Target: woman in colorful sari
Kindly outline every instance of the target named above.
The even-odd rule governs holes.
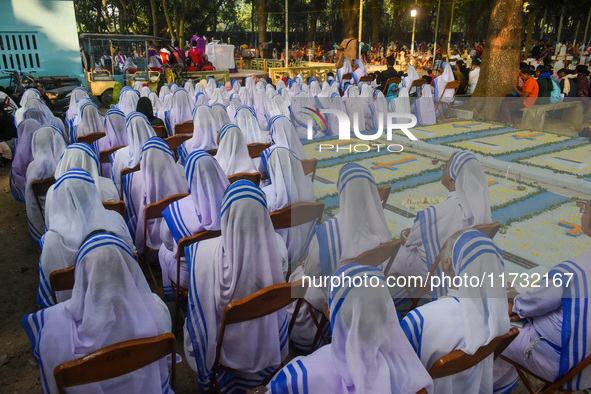
[[[58,392],[53,372],[56,367],[62,363],[75,360],[90,353],[122,341],[151,337],[171,332],[171,321],[168,308],[151,290],[129,246],[117,236],[103,232],[98,232],[86,239],[78,253],[75,264],[75,280],[71,299],[24,317],[22,323],[32,345],[34,358],[40,365],[42,391],[49,394]],[[146,393],[170,393],[167,358],[165,358],[136,371],[111,379],[81,386],[76,390],[87,393],[141,392]]]
[[[44,308],[54,305],[51,286],[49,281],[50,275],[53,271],[69,267],[74,264],[78,251],[86,236],[96,230],[102,230],[116,235],[122,239],[128,247],[136,251],[122,216],[116,212],[104,209],[92,176],[82,169],[71,169],[58,178],[56,182],[49,190],[47,194],[46,213],[46,221],[47,231],[41,239],[42,250],[39,265],[40,277],[37,301]],[[57,303],[70,299],[71,291],[58,291],[56,293]]]
[[[284,282],[282,267],[287,259],[285,247],[275,233],[269,214],[264,193],[250,181],[241,180],[232,184],[225,193],[221,209],[221,237],[207,240],[191,245],[188,250],[187,261],[190,274],[190,284],[187,317],[184,330],[185,340],[185,354],[190,367],[197,372],[200,390],[205,391],[210,387],[219,330],[224,310],[227,304],[247,296],[268,286]],[[220,362],[232,370],[222,370],[216,377],[222,392],[242,391],[259,384],[279,365],[288,354],[288,340],[287,336],[288,322],[284,309],[261,318],[226,327],[220,358]]]

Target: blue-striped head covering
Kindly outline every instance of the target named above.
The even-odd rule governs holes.
[[[274,122],[282,118],[284,118],[290,120],[284,115],[274,115],[269,121],[269,127],[271,130],[272,133],[273,131],[272,127]]]
[[[457,179],[465,164],[470,161],[473,160],[479,161],[474,154],[468,151],[461,151],[456,153],[453,158],[450,164],[450,176],[455,180]]]
[[[259,187],[250,181],[246,180],[240,180],[231,184],[225,194],[222,203],[221,214],[222,218],[226,212],[234,202],[246,198],[252,199],[259,202],[267,210],[267,206],[266,197]]]
[[[133,253],[128,245],[119,237],[113,234],[105,232],[101,232],[92,235],[83,243],[78,252],[75,263],[75,267],[78,267],[83,258],[89,253],[96,248],[109,245],[113,245],[119,248],[123,252],[130,256],[133,260],[134,258]]]
[[[210,158],[211,160],[215,160],[207,151],[203,150],[197,150],[190,153],[186,160],[185,167],[186,177],[189,184],[189,189],[192,189],[192,184],[194,172],[197,167],[196,162],[201,159],[206,158]]]
[[[502,252],[499,248],[488,236],[477,230],[470,230],[461,234],[456,241],[453,247],[453,256],[452,260],[454,264],[454,268],[456,275],[461,275],[471,263],[483,254],[493,254],[497,256],[502,267],[504,267]]]
[[[137,112],[134,111],[129,114],[126,118],[126,127],[129,128],[132,121],[137,121],[137,117],[141,119],[151,127],[151,125],[148,119],[144,114]]]
[[[162,139],[158,137],[153,137],[149,139],[148,139],[142,148],[141,153],[140,160],[142,160],[144,153],[145,152],[150,149],[158,149],[166,153],[172,157],[173,157],[172,152],[169,147],[167,143]]]
[[[249,106],[243,105],[239,107],[238,108],[236,111],[236,115],[242,109],[248,109],[255,118],[256,118],[256,114],[255,110],[251,107]]]
[[[198,108],[204,107],[211,108],[206,104],[200,104],[193,107],[192,112],[192,117],[195,118],[195,114],[197,113]],[[202,94],[204,93],[200,93],[198,94]]]
[[[369,170],[361,165],[357,163],[349,163],[341,168],[338,179],[337,184],[339,194],[341,194],[347,183],[353,179],[360,178],[365,178],[369,181],[375,185],[375,180],[373,176]]]
[[[60,157],[60,161],[62,159],[68,150],[72,150],[75,149],[83,151],[86,154],[92,158],[96,165],[97,171],[99,167],[99,159],[96,153],[88,144],[84,143],[74,143],[68,146],[67,146],[65,151],[64,151]]]
[[[78,179],[94,184],[93,178],[91,177],[89,173],[81,169],[71,169],[57,179],[53,187],[55,191],[59,186],[63,184],[63,183],[73,179]]]
[[[110,116],[112,115],[116,115],[125,116],[124,112],[119,109],[115,108],[112,108],[108,110],[105,115],[105,118]]]
[[[232,123],[229,123],[225,125],[221,128],[219,139],[221,143],[221,141],[227,132],[231,129],[235,128],[239,131],[241,132],[240,128],[236,125]]]

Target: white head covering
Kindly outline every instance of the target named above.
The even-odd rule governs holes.
[[[159,99],[163,101],[165,96],[170,93],[170,89],[168,85],[164,85],[160,88],[159,95]]]
[[[139,99],[139,92],[136,90],[128,86],[124,86],[121,91],[119,99],[119,103],[117,105],[118,108],[123,111],[126,116],[135,111],[137,107],[137,103]]]
[[[151,92],[152,92],[149,86],[141,86],[141,87],[139,90],[140,94],[140,98],[143,97],[148,97]]]
[[[40,99],[40,94],[38,90],[34,88],[27,88],[21,97],[20,101],[19,103],[20,107],[26,106],[27,101],[32,98]]]
[[[217,83],[215,79],[213,77],[209,77],[211,78],[208,78],[207,85],[205,89],[208,98],[210,98],[212,97],[214,92],[217,87]]]
[[[40,128],[34,133],[31,144],[31,148],[33,160],[26,169],[26,178],[25,195],[26,209],[29,226],[29,234],[34,241],[38,242],[45,230],[44,219],[37,204],[32,187],[34,181],[46,179],[54,176],[55,169],[58,161],[66,147],[66,145],[59,129],[54,126],[45,126]],[[40,197],[40,203],[44,206],[45,197]]]
[[[192,81],[191,80],[187,80],[184,85],[184,89],[189,93],[190,97],[194,97],[195,95],[195,89]]]
[[[309,84],[309,93],[311,97],[319,96],[322,90],[318,81],[314,80]]]
[[[215,89],[210,97],[208,104],[211,105],[218,103],[223,105],[224,107],[227,106],[228,102],[227,96],[227,92],[224,87],[219,87]]]
[[[23,324],[33,346],[35,359],[40,363],[43,391],[49,393],[58,392],[52,372],[57,365],[80,357],[118,342],[155,336],[170,331],[171,325],[170,316],[164,314],[165,305],[152,295],[150,288],[131,250],[119,237],[106,233],[99,233],[91,237],[82,245],[76,259],[75,280],[71,299],[55,306],[24,317]],[[168,366],[165,358],[157,362],[119,378],[81,386],[84,392],[129,392],[137,390],[147,393],[168,391]]]
[[[43,125],[35,119],[25,119],[17,126],[17,133],[18,137],[15,143],[16,147],[10,172],[10,186],[13,197],[20,202],[25,202],[25,186],[26,182],[25,178],[28,164],[33,160],[32,149],[32,141],[34,133]]]
[[[157,113],[156,116],[164,122],[165,122],[167,114],[171,109],[172,107],[172,94],[168,94],[164,96],[163,103],[161,107]]]
[[[219,147],[215,158],[224,172],[228,177],[238,173],[254,173],[258,172],[248,153],[248,148],[242,132],[240,128],[233,124],[227,124],[221,129],[219,143]]]
[[[205,105],[201,105],[193,108],[193,124],[194,128],[192,137],[186,141],[179,147],[177,152],[178,154],[180,163],[184,165],[186,159],[189,154],[190,153],[197,150],[210,150],[217,149],[217,138],[221,127],[215,118],[211,107]]]
[[[135,251],[129,232],[121,215],[114,211],[106,210],[103,206],[92,176],[82,169],[72,169],[60,175],[56,172],[57,181],[48,191],[46,199],[46,221],[47,231],[42,239],[42,251],[40,259],[40,282],[37,300],[43,308],[54,304],[51,294],[49,279],[51,272],[68,267],[74,264],[77,253],[84,239],[92,232],[98,230],[104,230],[117,235],[131,248]],[[59,303],[70,298],[71,292],[65,291],[56,293]]]
[[[96,132],[104,132],[104,119],[99,110],[98,106],[91,102],[86,102],[81,106],[80,111],[73,122],[73,128],[70,134],[70,140],[72,143],[77,142],[78,138]]]
[[[232,301],[245,297],[267,286],[284,282],[281,264],[281,249],[267,209],[264,193],[250,181],[241,180],[231,184],[224,196],[221,211],[221,237],[200,242],[191,246],[187,257],[192,285],[189,291],[189,301],[185,334],[185,352],[190,366],[197,371],[200,387],[205,388],[210,382],[217,341],[217,335],[225,306]],[[220,360],[224,365],[236,370],[254,373],[279,365],[287,352],[287,317],[284,309],[256,320],[232,325],[226,328]]]
[[[416,87],[411,89],[411,86],[414,81],[420,79],[420,78],[414,66],[410,65],[409,65],[406,70],[407,76],[403,78],[402,85],[408,89],[410,94],[416,92]]]
[[[179,90],[179,86],[174,82],[169,85],[170,87],[170,93],[174,93],[178,88]]]
[[[340,90],[344,89],[344,87],[345,81],[343,80],[343,76],[347,74],[352,73],[352,67],[350,61],[350,60],[345,58],[343,63],[343,67],[339,68],[337,71],[337,76],[340,86]]]
[[[68,109],[66,112],[66,121],[69,126],[78,113],[77,110],[78,109],[76,104],[78,100],[85,97],[89,97],[88,93],[84,87],[76,87],[71,91],[70,101]]]
[[[256,143],[265,143],[269,142],[268,134],[261,129],[254,110],[250,107],[245,106],[241,106],[236,112],[234,123],[240,128],[243,133],[247,144]]]
[[[385,129],[387,125],[387,121],[385,117],[388,111],[388,104],[386,99],[382,91],[376,88],[373,95],[374,99],[369,108],[372,115],[372,124],[373,128],[377,130],[379,126],[379,121],[380,115],[382,118],[382,125]]]
[[[367,75],[367,72],[363,63],[364,62],[359,59],[358,58],[355,62],[355,63],[357,65],[357,69],[352,73],[353,80],[358,86],[360,82],[360,78]]]
[[[149,69],[150,68],[162,68],[163,66],[163,65],[158,55],[151,55],[148,64]]]
[[[205,92],[198,92],[195,97],[194,104],[195,106],[204,105],[208,105],[209,100],[208,102],[207,96]]]
[[[206,99],[208,99],[205,87],[202,83],[199,82],[195,84],[194,89],[194,93],[195,97],[198,93],[202,93],[206,94]]]
[[[131,57],[127,57],[123,66],[123,68],[122,70],[124,74],[128,69],[136,68],[137,70],[137,65],[133,62],[133,58]],[[136,81],[136,83],[139,82],[139,81]],[[140,81],[140,86],[141,86],[141,82]],[[135,90],[135,86],[134,84],[134,88]]]
[[[444,102],[452,102],[454,95],[454,90],[446,90],[442,99],[441,96],[445,89],[446,84],[454,80],[454,75],[449,64],[446,62],[442,63],[443,73],[439,76],[435,78],[434,83],[434,99],[437,103],[440,99]]]
[[[232,82],[232,88],[233,92],[238,93],[240,89],[241,85],[239,81],[235,79],[233,79]]]
[[[119,201],[117,191],[111,179],[105,178],[99,176],[99,161],[95,151],[87,144],[83,143],[75,143],[68,146],[60,158],[56,168],[54,177],[57,179],[63,175],[68,171],[72,169],[81,169],[87,172],[91,176],[98,191],[101,201]]]
[[[234,122],[237,110],[242,106],[242,102],[241,102],[240,98],[235,95],[232,96],[230,100],[229,104],[227,108],[227,111],[230,122]]]
[[[303,146],[291,121],[286,116],[278,115],[271,118],[270,123],[271,135],[275,145],[284,147],[294,152],[295,155],[301,160],[306,159],[306,155]]]
[[[415,113],[417,117],[417,125],[423,126],[426,125],[432,125],[436,123],[435,109],[434,105],[432,89],[430,85],[427,84],[422,86],[421,91],[421,97],[417,98],[414,103],[415,107]]]
[[[135,245],[138,251],[144,251],[144,228],[145,208],[150,204],[155,203],[169,196],[188,192],[188,186],[182,166],[176,164],[171,151],[166,143],[158,137],[153,137],[146,142],[142,149],[139,171],[127,175],[123,181],[124,195],[127,211],[127,221],[131,234],[135,241]],[[162,242],[160,236],[161,218],[149,221],[147,231],[147,246],[154,250],[159,249]]]
[[[116,146],[127,146],[127,140],[125,114],[120,110],[113,108],[105,114],[104,129],[106,134],[106,138],[102,138],[97,141],[99,149],[99,151],[107,150]],[[103,164],[103,175],[108,177],[111,173],[111,168],[110,163]]]
[[[174,135],[174,126],[187,121],[192,120],[192,116],[193,102],[187,91],[181,88],[177,88],[172,95],[172,107],[165,115],[165,124],[170,135]]]
[[[340,201],[340,212],[328,221],[316,227],[317,241],[316,246],[317,250],[313,252],[314,242],[312,243],[308,260],[305,266],[306,275],[316,276],[321,275],[331,275],[342,261],[356,257],[363,253],[391,240],[391,234],[386,221],[374,178],[366,168],[356,163],[349,163],[341,168],[337,184]]]
[[[142,147],[148,139],[156,136],[153,129],[145,115],[137,112],[134,112],[127,116],[126,123],[128,146],[118,150],[111,156],[112,170],[112,178],[119,192],[121,191],[121,171],[126,168],[134,168],[140,161]]]
[[[398,97],[393,98],[389,103],[389,107],[392,112],[411,114],[410,107],[410,101],[408,92],[408,88],[400,88],[398,92]],[[403,123],[407,121],[403,120],[400,122]]]
[[[252,92],[245,87],[241,87],[238,94],[243,105],[251,107],[254,105],[254,92]]]
[[[156,115],[159,110],[160,110],[162,106],[162,102],[160,100],[158,96],[155,92],[150,91],[147,96],[149,98],[152,105],[154,115]]]
[[[219,104],[213,104],[211,107],[213,115],[217,122],[220,128],[224,126],[226,124],[231,123],[226,107],[218,103]]]
[[[263,130],[268,130],[268,115],[272,112],[273,108],[271,101],[266,93],[265,89],[259,89],[255,94],[254,108],[260,129]]]
[[[460,151],[454,155],[450,165],[450,175],[455,181],[455,186],[460,204],[464,213],[464,220],[468,221],[467,226],[473,226],[492,222],[490,204],[489,190],[486,177],[479,161],[473,153],[466,151]]]
[[[291,116],[289,106],[287,102],[285,100],[280,94],[276,94],[271,98],[272,108],[273,108],[272,113],[285,116],[289,118]]]
[[[270,100],[276,93],[276,91],[272,84],[266,84],[265,90],[268,97]]]

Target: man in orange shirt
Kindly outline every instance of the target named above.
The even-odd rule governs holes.
[[[534,77],[533,78],[534,72],[530,66],[525,66],[520,70],[519,75],[524,82],[523,87],[519,87],[515,84],[512,89],[514,94],[507,96],[510,97],[504,100],[497,115],[497,120],[502,123],[504,123],[511,127],[512,126],[511,117],[511,111],[514,110],[532,106],[535,104],[539,91],[539,87]],[[524,98],[511,97],[515,95]]]

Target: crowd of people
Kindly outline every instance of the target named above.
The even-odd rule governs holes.
[[[472,227],[492,223],[487,178],[477,157],[468,151],[455,152],[446,163],[441,180],[449,198],[419,213],[414,225],[400,234],[402,246],[387,273],[385,264],[372,268],[355,263],[356,257],[392,239],[372,172],[357,163],[343,164],[338,177],[339,214],[317,226],[314,221],[276,232],[269,214],[295,204],[316,202],[313,183],[301,164],[307,156],[300,139],[307,137],[308,120],[303,110],[309,107],[335,108],[357,117],[359,129],[375,128],[387,111],[409,113],[411,94],[416,96],[413,107],[420,124],[435,123],[434,97],[450,104],[455,96],[444,87],[455,78],[450,63],[442,63],[438,76],[417,87],[418,72],[410,65],[398,83],[386,86],[388,70],[371,83],[362,81],[365,66],[360,61],[354,71],[348,59],[342,59],[343,66],[326,81],[285,77],[275,83],[250,77],[220,85],[213,77],[204,82],[165,85],[156,93],[140,83],[122,88],[118,103],[103,116],[84,88],[74,89],[64,123],[53,115],[33,88],[26,91],[14,116],[17,134],[9,184],[16,200],[25,202],[31,239],[41,245],[38,303],[45,309],[22,318],[40,369],[44,393],[58,392],[52,370],[58,365],[120,341],[159,335],[171,331],[171,314],[161,298],[153,293],[134,256],[157,250],[165,300],[173,300],[172,282],[188,291],[184,338],[184,357],[197,376],[200,390],[207,391],[215,378],[222,392],[357,392],[443,393],[460,392],[504,393],[512,390],[517,380],[515,369],[492,355],[460,374],[433,380],[427,371],[439,357],[458,349],[470,354],[509,331],[511,319],[530,319],[505,354],[551,381],[573,367],[591,352],[587,336],[587,273],[591,273],[590,253],[554,267],[555,272],[575,275],[572,286],[550,282],[540,290],[521,289],[518,297],[508,293],[503,282],[476,287],[446,285],[421,300],[418,307],[409,311],[409,302],[418,289],[392,294],[385,284],[389,276],[425,275],[438,260],[440,275],[498,276],[504,272],[503,256],[495,241]],[[256,320],[230,325],[225,332],[219,363],[229,367],[213,375],[218,333],[226,305],[271,285],[334,274],[343,278],[374,277],[381,286],[354,286],[348,281],[307,289],[304,298],[311,308],[301,308],[296,316],[294,305]],[[130,374],[82,388],[89,392],[170,392],[166,359]],[[49,277],[52,271],[75,266],[74,288],[53,295]],[[144,224],[145,206],[184,192],[185,196],[164,209],[160,218]],[[202,231],[220,231],[220,236],[190,245],[177,266],[179,240]],[[174,152],[165,139],[177,135],[177,125],[192,121],[193,132]],[[338,133],[337,119],[327,115],[327,123],[312,125],[315,138]],[[33,181],[56,178],[45,196],[34,196]],[[591,374],[585,371],[570,384],[574,390],[591,387]],[[581,220],[583,232],[591,237],[591,205],[588,201]],[[260,157],[251,158],[248,144],[270,144]],[[105,209],[105,204],[123,199],[125,215]],[[78,140],[97,131],[106,135],[91,145]],[[280,369],[291,344],[300,355]],[[118,147],[107,164],[99,161],[100,152]],[[525,93],[534,77],[522,70]],[[245,174],[261,176],[258,184],[240,177]],[[154,128],[163,127],[165,134],[158,137]],[[280,367],[265,387],[260,385]],[[122,171],[140,166],[123,177]],[[456,72],[466,72],[457,61]],[[314,321],[320,321],[320,336]]]

